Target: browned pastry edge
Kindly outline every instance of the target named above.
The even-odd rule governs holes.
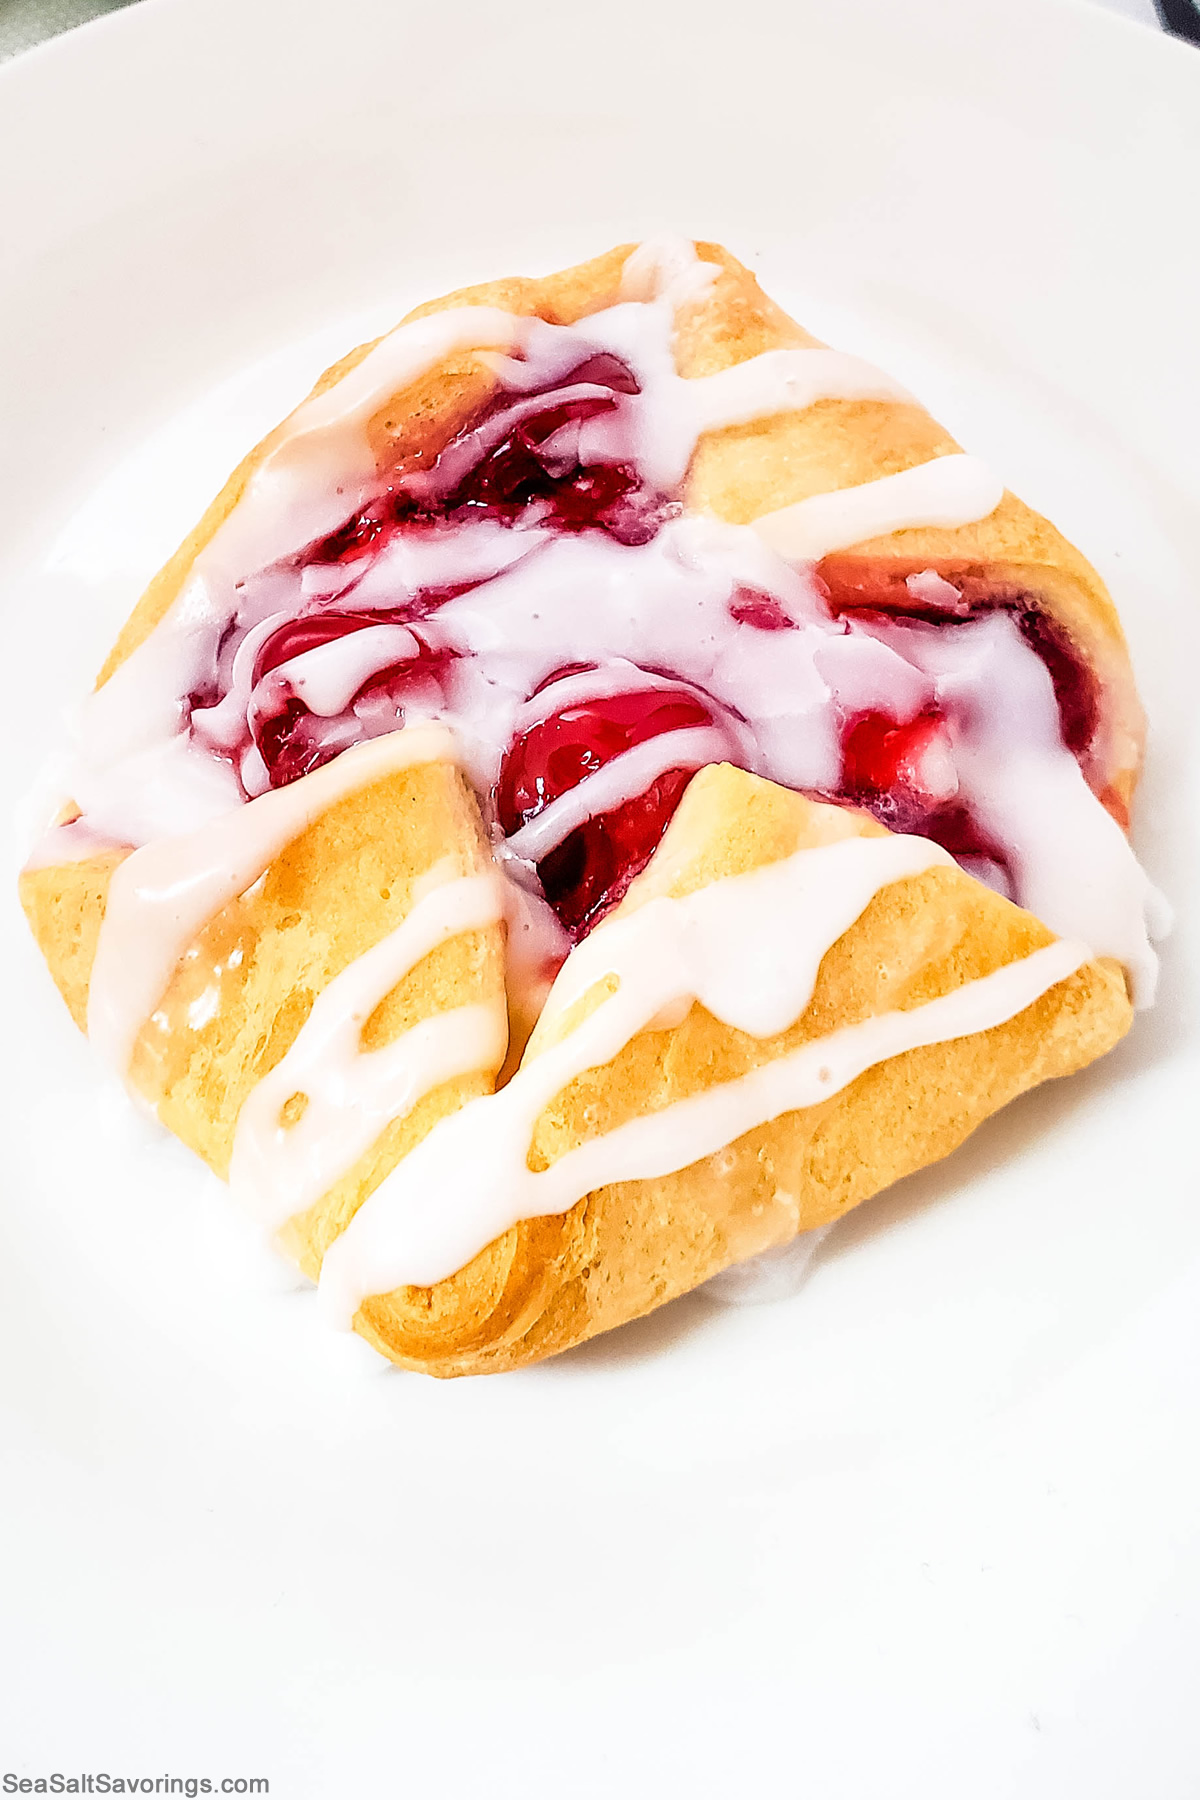
[[[920,567],[984,567],[1000,581],[1017,580],[1063,627],[1082,660],[1100,679],[1103,744],[1092,775],[1098,791],[1114,794],[1125,816],[1140,766],[1143,720],[1119,620],[1100,577],[1056,529],[1009,493],[988,520],[956,530],[904,531],[854,547],[854,555]],[[738,523],[817,493],[878,478],[959,448],[917,404],[836,400],[703,437],[689,473],[687,503]],[[817,343],[764,294],[753,275],[718,245],[697,243],[699,255],[722,270],[708,293],[679,310],[675,358],[685,377],[710,374],[772,348]],[[430,460],[493,395],[496,379],[475,354],[453,356],[391,398],[370,423],[381,459],[402,470]],[[88,966],[53,926],[101,907],[115,858],[110,854],[21,876],[22,901],[52,973],[78,1022]],[[415,309],[409,319],[457,305],[489,305],[566,324],[617,300],[628,244],[577,267],[538,279],[515,278],[456,291]],[[102,684],[163,617],[183,587],[196,558],[238,502],[254,470],[280,439],[286,420],[245,457],[189,536],[152,580],[116,641],[98,679]],[[371,343],[358,347],[320,376],[312,394],[323,393],[370,352]]]
[[[1129,803],[1140,762],[1144,725],[1117,612],[1096,570],[1049,522],[1009,493],[984,521],[955,529],[927,528],[897,532],[854,546],[853,556],[891,560],[908,567],[990,572],[1019,584],[1061,623],[1083,660],[1097,674],[1106,700],[1104,778]],[[812,495],[886,476],[960,448],[919,404],[830,399],[809,408],[704,436],[688,476],[688,504],[740,524]],[[708,294],[679,311],[675,360],[684,376],[705,376],[774,348],[818,344],[761,290],[755,277],[720,245],[697,243],[698,255],[722,269]],[[380,460],[402,471],[432,459],[495,392],[495,379],[474,354],[466,353],[447,360],[393,397],[370,424]],[[565,325],[617,301],[624,263],[633,246],[625,245],[583,265],[542,278],[516,278],[471,286],[427,303],[407,315],[410,320],[458,305],[487,305]],[[151,583],[114,646],[99,679],[105,680],[172,605],[199,553],[235,505],[254,469],[276,443],[281,425],[244,459],[188,538]],[[353,350],[320,377],[311,393],[324,393],[374,348],[371,342]]]
[[[133,1078],[176,1132],[223,1171],[237,1109],[250,1086],[284,1054],[321,986],[401,918],[419,858],[406,834],[435,798],[431,791],[404,809],[421,784],[410,771],[400,789],[384,783],[353,796],[299,837],[273,867],[256,901],[238,900],[209,926],[191,970],[221,962],[216,951],[242,932],[254,938],[260,987],[239,1001],[224,975],[231,1041],[188,1047],[208,1063],[180,1071],[161,1024],[178,1016],[187,979],[183,967],[137,1047]],[[660,1302],[755,1248],[733,1190],[759,1195],[768,1153],[753,1133],[733,1154],[737,1178],[721,1200],[710,1171],[689,1176],[707,1196],[691,1210],[671,1177],[649,1217],[644,1183],[593,1197],[569,1219],[531,1222],[500,1240],[451,1282],[365,1308],[359,1328],[395,1358],[445,1374],[526,1362]],[[1125,988],[1113,967],[1096,963],[1029,1012],[1039,1045],[1002,1078],[991,1069],[996,1056],[1006,1067],[1015,1025],[948,1049],[916,1052],[907,1086],[876,1070],[811,1117],[813,1132],[780,1153],[789,1179],[811,1195],[789,1227],[818,1222],[953,1147],[986,1114],[1032,1083],[1081,1065],[1115,1041],[1111,1012]],[[711,435],[701,442],[689,477],[688,502],[738,522],[815,493],[876,478],[958,448],[920,406],[827,400],[809,409]],[[1097,574],[1051,526],[1008,494],[992,518],[958,531],[902,532],[855,548],[855,555],[921,567],[980,567],[1018,582],[1063,624],[1081,657],[1100,675],[1106,700],[1109,784],[1127,799],[1137,775],[1141,715],[1116,614]],[[697,246],[723,272],[708,295],[681,310],[676,359],[684,375],[708,374],[778,345],[815,343],[762,293],[752,275],[718,246]],[[110,876],[118,854],[23,874],[21,900],[72,1016],[84,1025],[88,981]],[[390,400],[371,423],[380,456],[399,468],[427,462],[491,398],[495,378],[469,353],[449,360]],[[489,304],[567,324],[616,300],[628,246],[542,280],[489,283],[433,301],[410,317],[458,304]],[[403,1129],[397,1128],[312,1217],[289,1227],[290,1248],[312,1274],[328,1241],[397,1158],[442,1113],[489,1084],[486,1076],[454,1093],[440,1091]],[[140,600],[100,674],[105,680],[170,608],[199,553],[232,509],[279,430],[252,451]],[[461,999],[492,992],[501,975],[499,935],[475,933],[447,963],[393,994],[372,1023],[382,1044],[449,992]],[[944,1079],[963,1092],[987,1077],[987,1096],[960,1098],[935,1135],[923,1117],[894,1150],[857,1163],[852,1118],[860,1093],[869,1117],[901,1130],[905,1091]],[[456,777],[454,793],[443,792],[445,845],[467,868],[480,851],[473,803]],[[638,1289],[606,1258],[635,1217],[654,1277]],[[965,877],[948,874],[933,883],[960,887],[985,908],[1004,905]],[[368,353],[367,344],[325,373],[313,392],[324,391]],[[694,803],[671,829],[672,844],[695,815]],[[678,1207],[679,1233],[655,1225]],[[395,904],[377,907],[371,897],[387,889]],[[698,802],[714,776],[693,783]],[[344,832],[359,848],[345,856]]]
[[[893,1181],[949,1154],[985,1118],[1044,1079],[1074,1072],[1110,1049],[1128,1029],[1132,1014],[1123,973],[1114,962],[1091,961],[1007,1024],[949,1043],[913,1050],[872,1068],[830,1100],[752,1131],[725,1150],[665,1179],[617,1184],[593,1193],[564,1216],[521,1222],[447,1282],[368,1299],[355,1327],[391,1360],[441,1376],[505,1370],[556,1353],[690,1290],[732,1263],[837,1218]],[[864,1018],[939,997],[1054,940],[1042,923],[956,869],[940,868],[885,888],[824,958],[811,1006],[790,1030],[763,1042],[728,1028],[697,1005],[674,1030],[643,1032],[611,1063],[574,1081],[539,1118],[529,1166],[545,1167],[581,1143]],[[851,809],[825,807],[725,764],[698,773],[651,864],[618,910],[625,915],[659,893],[679,895],[822,841],[882,829]],[[547,1038],[536,1033],[525,1055],[534,1056],[602,998],[594,989]]]

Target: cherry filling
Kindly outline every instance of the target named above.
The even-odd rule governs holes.
[[[887,797],[900,790],[918,787],[922,758],[936,740],[941,721],[936,710],[929,710],[903,725],[879,711],[857,715],[845,729],[842,746],[843,761],[841,791],[859,797]]]
[[[987,571],[972,567],[948,567],[940,572],[946,598],[935,605],[922,593],[921,578],[929,566],[917,571],[902,564],[841,556],[828,558],[817,566],[817,576],[825,590],[831,613],[868,622],[872,616],[911,619],[936,624],[973,619],[998,609],[1011,613],[1023,637],[1045,663],[1055,688],[1065,745],[1085,765],[1100,723],[1100,694],[1096,674],[1082,661],[1064,628],[1019,588],[998,587]],[[915,590],[908,583],[916,575]]]
[[[994,575],[973,566],[952,566],[936,572],[931,583],[927,564],[916,570],[891,561],[837,556],[818,564],[817,573],[833,615],[855,620],[869,629],[871,620],[909,619],[950,628],[999,610],[1010,614],[1024,639],[1046,666],[1055,690],[1063,741],[1089,776],[1101,719],[1101,699],[1097,676],[1081,659],[1063,626],[1016,586],[997,585]],[[978,858],[993,864],[1012,880],[1004,850],[988,839],[963,805],[930,793],[924,760],[936,745],[937,713],[926,712],[904,726],[882,714],[865,714],[848,721],[843,738],[843,770],[838,796],[862,806],[890,828],[931,838],[959,858]],[[1125,826],[1119,802],[1107,792],[1100,796]]]
[[[693,691],[663,685],[598,698],[557,711],[518,736],[504,760],[496,792],[497,819],[508,836],[537,816],[545,807],[624,752],[667,731],[715,725],[715,712]],[[689,768],[665,771],[643,793],[579,826],[537,864],[543,892],[572,936],[579,937],[622,898],[632,880],[646,865],[662,837],[694,771]]]
[[[581,462],[578,429],[615,410],[618,396],[640,392],[632,371],[616,357],[605,353],[590,356],[561,378],[540,407],[536,397],[502,393],[444,449],[430,469],[400,478],[344,526],[311,547],[302,560],[309,566],[347,565],[378,554],[394,533],[433,533],[476,516],[513,528],[525,521],[565,533],[596,529],[630,547],[648,543],[679,505],[645,486],[630,462]],[[326,605],[284,624],[258,650],[252,683],[307,652],[374,625],[418,623],[472,584],[463,587],[425,589],[392,607],[355,611],[352,607]],[[308,774],[345,748],[345,736],[318,720],[284,686],[252,710],[248,726],[274,788]],[[436,672],[440,661],[418,640],[418,653],[376,673],[353,700],[356,713],[369,701],[376,716],[392,700],[397,724],[402,720],[406,692]],[[663,777],[659,805],[673,805],[682,789],[676,781]],[[555,854],[563,864],[580,849],[574,844]],[[212,696],[196,694],[193,704],[212,704]]]
[[[600,354],[587,359],[563,377],[543,408],[514,420],[462,475],[443,485],[442,470],[472,435],[486,439],[488,424],[513,408],[511,395],[499,395],[469,429],[444,449],[429,470],[399,480],[385,494],[308,552],[308,561],[324,564],[353,561],[378,543],[379,539],[402,527],[481,514],[510,526],[533,511],[536,520],[566,532],[598,528],[628,546],[649,542],[679,504],[645,487],[631,462],[582,464],[570,451],[571,430],[614,409],[617,395],[640,392],[631,370],[615,356]],[[566,400],[556,397],[558,390],[583,386],[605,389],[609,392]]]
[[[383,623],[406,623],[411,614],[404,610],[395,609],[377,612],[331,611],[307,615],[287,621],[259,649],[252,678],[255,685],[267,674],[295,658],[359,630]]]
[[[435,538],[474,517],[517,531],[600,532],[626,546],[646,545],[680,507],[642,482],[632,461],[621,459],[621,397],[640,392],[629,367],[606,353],[586,358],[544,394],[503,392],[443,450],[429,470],[399,474],[382,495],[301,557],[303,567],[346,571],[341,598],[312,598],[308,611],[283,623],[257,650],[247,724],[273,788],[300,778],[357,741],[416,717],[438,715],[452,652],[431,648],[437,631],[421,623],[481,580],[383,597],[384,606],[354,606],[355,562],[376,562],[392,536]],[[852,618],[860,630],[902,618],[950,628],[998,609],[1008,612],[1052,676],[1066,743],[1087,773],[1100,720],[1099,685],[1063,630],[1024,591],[977,568],[905,569],[893,562],[838,556],[818,567],[832,616]],[[720,725],[720,708],[666,672],[652,684],[562,707],[522,732],[508,748],[492,798],[499,826],[509,837],[613,759],[663,733]],[[1003,851],[985,839],[957,795],[948,721],[931,705],[909,721],[871,710],[841,720],[842,766],[837,788],[818,797],[861,805],[892,829],[931,837],[957,857],[982,859],[1006,874]],[[546,897],[572,936],[580,937],[617,902],[654,853],[692,776],[688,767],[666,769],[639,794],[582,823],[537,862]],[[373,665],[336,717],[317,716],[304,702],[297,658],[380,625],[401,628],[384,650],[394,661]],[[774,594],[744,586],[731,599],[728,612],[739,625],[764,633],[787,633],[795,624]],[[194,706],[214,706],[220,695],[196,695]],[[352,648],[341,665],[354,683]]]
[[[842,743],[843,764],[840,785],[830,799],[850,801],[868,811],[890,830],[929,837],[956,856],[983,859],[1009,874],[1005,852],[982,833],[966,808],[942,793],[945,752],[943,745],[944,720],[936,709],[930,709],[904,724],[877,711],[856,715],[844,728]]]
[[[275,695],[258,688],[262,678],[308,652],[373,626],[409,623],[414,615],[411,607],[363,613],[328,611],[288,621],[260,647],[252,678],[258,693],[248,715],[250,734],[266,767],[272,788],[283,787],[322,766],[349,745],[344,733],[315,716],[303,702],[284,687]],[[356,736],[367,735],[366,718],[371,715],[375,731],[393,729],[403,722],[405,702],[412,700],[419,683],[427,687],[443,673],[449,660],[448,653],[434,651],[414,636],[412,653],[379,669],[364,680],[353,697],[353,713],[364,722]]]

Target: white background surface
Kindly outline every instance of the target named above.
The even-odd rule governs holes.
[[[1129,18],[1138,20],[1146,24],[1158,26],[1157,14],[1152,0],[1097,0],[1097,2],[1112,11]]]
[[[0,57],[14,55],[59,32],[65,31],[115,7],[130,3],[134,0],[0,0]],[[1158,21],[1153,0],[1093,0],[1098,4],[1158,28]]]
[[[383,1369],[358,1342],[330,1337],[207,1175],[112,1104],[37,963],[10,895],[0,916],[4,998],[0,1355],[3,1359],[4,1769],[270,1776],[272,1796],[814,1794],[825,1800],[1194,1797],[1200,1782],[1194,1679],[1199,1624],[1200,1180],[1192,1121],[1197,1097],[1197,517],[1194,170],[1200,157],[1200,64],[1192,51],[1086,8],[1035,0],[656,5],[405,8],[381,0],[281,9],[262,0],[153,0],[0,73],[0,165],[11,171],[0,232],[6,430],[0,445],[0,595],[8,672],[3,807],[28,784],[136,591],[235,459],[335,351],[431,291],[516,268],[545,269],[664,225],[725,239],[812,328],[886,364],[1093,556],[1121,603],[1154,729],[1138,835],[1146,861],[1180,908],[1161,1007],[1105,1065],[1009,1110],[954,1159],[864,1208],[833,1235],[804,1296],[778,1308],[721,1315],[695,1298],[544,1368],[488,1381],[439,1384]]]

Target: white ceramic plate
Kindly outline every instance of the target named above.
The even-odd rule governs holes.
[[[1,904],[4,1488],[6,1771],[269,1778],[272,1795],[817,1795],[823,1800],[1195,1796],[1200,1776],[1194,1669],[1200,1614],[1200,1163],[1197,1158],[1198,526],[1196,167],[1200,166],[1200,55],[1109,16],[1047,0],[774,0],[412,5],[370,0],[152,0],[0,71],[5,409],[0,471],[6,809],[31,780],[132,599],[235,460],[331,356],[429,293],[499,273],[551,268],[660,227],[724,239],[817,332],[885,364],[1090,553],[1121,604],[1154,729],[1137,839],[1179,912],[1160,1007],[1102,1067],[1015,1106],[951,1160],[862,1209],[831,1238],[805,1294],[777,1307],[722,1313],[695,1297],[545,1367],[497,1380],[441,1384],[387,1370],[358,1342],[325,1334],[314,1307],[190,1158],[114,1106],[32,950],[7,883]]]

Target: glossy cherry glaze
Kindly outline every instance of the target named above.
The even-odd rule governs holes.
[[[532,511],[538,522],[565,531],[600,529],[626,545],[647,543],[679,505],[646,488],[629,464],[560,467],[561,455],[548,453],[543,446],[566,426],[580,423],[613,405],[603,395],[563,402],[550,392],[545,409],[522,418],[447,491],[440,492],[439,473],[442,464],[469,434],[465,430],[446,447],[428,470],[399,479],[380,498],[310,550],[305,561],[322,564],[353,561],[394,530],[482,514],[495,521],[512,525]],[[596,355],[562,378],[559,388],[587,384],[626,394],[640,391],[631,370],[612,355]],[[477,433],[510,402],[507,395],[499,397],[468,428]]]
[[[591,357],[566,375],[540,408],[513,407],[513,394],[502,392],[426,469],[398,476],[378,499],[303,555],[303,566],[346,565],[377,554],[392,535],[436,533],[474,516],[515,529],[529,524],[559,532],[600,531],[626,545],[647,544],[680,506],[644,485],[630,463],[583,465],[571,452],[572,428],[614,406],[618,395],[639,391],[625,364],[608,354]],[[1009,611],[1052,675],[1067,745],[1085,765],[1099,720],[1098,684],[1059,625],[1016,587],[999,585],[980,568],[946,567],[938,572],[953,586],[906,585],[910,571],[894,562],[839,556],[817,568],[833,616],[853,617],[859,629],[902,617],[950,626],[998,608]],[[718,708],[664,671],[660,683],[570,706],[529,727],[508,749],[492,799],[498,825],[508,836],[615,757],[662,732],[719,724]],[[928,773],[946,724],[934,707],[905,723],[876,710],[842,721],[843,772],[836,791],[818,797],[861,805],[891,829],[932,837],[957,856],[984,858],[1004,869],[1003,853],[984,840],[964,807],[939,792]],[[573,937],[581,936],[622,897],[663,836],[693,771],[668,769],[636,797],[577,828],[537,865],[546,896]],[[422,642],[419,624],[466,587],[405,592],[394,606],[355,610],[352,598],[314,603],[312,610],[281,625],[258,650],[253,683],[321,645],[380,624],[413,627],[414,653],[372,675],[353,698],[353,713],[379,730],[404,722],[406,700],[445,672],[447,658]],[[312,715],[284,681],[262,687],[248,723],[273,787],[285,785],[328,761],[352,740]],[[772,595],[744,587],[729,606],[735,620],[758,631],[787,632],[793,623]],[[521,416],[500,422],[506,407]],[[481,448],[471,462],[472,438]]]
[[[625,751],[664,732],[716,724],[716,714],[695,692],[664,683],[661,689],[637,689],[566,708],[537,723],[517,738],[504,761],[495,797],[498,821],[509,836],[553,801]],[[623,896],[633,878],[644,868],[662,836],[694,771],[668,770],[637,797],[577,828],[537,865],[544,892],[568,931],[578,938]]]
[[[282,787],[314,771],[348,747],[348,741],[330,738],[319,721],[298,698],[284,695],[267,708],[253,707],[248,716],[250,733],[268,771],[272,788]],[[374,731],[362,730],[361,736],[378,735],[381,730],[394,730],[404,723],[404,708],[416,685],[434,679],[443,671],[449,658],[421,646],[417,654],[376,673],[360,687],[354,702],[355,712],[362,714],[369,708],[375,719]],[[323,643],[363,626],[344,614],[328,621],[343,628],[315,641]],[[394,622],[385,614],[370,623]]]
[[[1038,605],[1027,591],[999,580],[978,566],[940,565],[935,572],[957,591],[958,599],[945,605],[932,605],[908,588],[907,578],[930,569],[926,562],[919,569],[891,560],[835,556],[817,565],[817,577],[825,591],[830,611],[837,617],[852,617],[869,627],[871,616],[919,620],[935,624],[976,618],[990,611],[1002,610],[1012,614],[1023,636],[1045,664],[1055,687],[1065,744],[1081,762],[1086,759],[1100,723],[1100,692],[1096,673],[1083,662],[1063,626]]]
[[[891,830],[931,838],[955,855],[984,858],[1009,875],[1005,853],[984,836],[963,806],[931,796],[922,779],[922,762],[943,729],[942,716],[933,708],[902,724],[880,712],[861,713],[847,723],[844,730],[842,779],[837,792],[825,798],[859,805]]]

